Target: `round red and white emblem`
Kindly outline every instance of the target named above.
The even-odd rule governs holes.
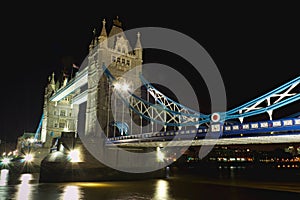
[[[213,113],[211,116],[211,120],[214,122],[218,122],[220,120],[220,116],[219,113]]]

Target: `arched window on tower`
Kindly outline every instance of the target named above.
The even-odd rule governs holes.
[[[61,110],[60,112],[60,116],[66,116],[66,111],[65,110]]]

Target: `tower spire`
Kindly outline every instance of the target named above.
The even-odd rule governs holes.
[[[91,51],[95,46],[95,39],[96,29],[94,28],[92,32],[93,33],[93,37],[89,46],[89,51]]]
[[[107,47],[107,34],[105,24],[106,24],[106,20],[104,19],[103,18],[102,25],[102,29],[100,34],[98,38],[99,46],[102,47]]]
[[[138,32],[137,35],[137,39],[135,47],[135,49],[142,49],[142,47],[140,39],[140,32]]]
[[[53,71],[52,76],[52,77],[49,85],[53,92],[54,90],[55,92],[55,74]]]
[[[107,34],[105,26],[106,22],[105,18],[104,20],[103,18],[102,25],[102,30],[100,35],[99,38],[100,40],[101,35],[103,37],[107,37]]]
[[[95,39],[96,32],[96,28],[93,29],[93,35]]]
[[[97,41],[98,43],[96,35],[96,28],[94,28],[93,31],[93,43],[95,48],[97,45]]]
[[[51,84],[54,84],[55,86],[55,73],[53,71],[52,75]]]
[[[142,59],[142,47],[140,39],[140,34],[138,31],[137,35],[137,39],[136,44],[134,49],[135,53],[135,54],[138,58]]]

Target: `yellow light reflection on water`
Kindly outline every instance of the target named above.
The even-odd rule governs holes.
[[[15,199],[20,200],[27,200],[32,199],[32,191],[33,189],[31,183],[30,185],[30,180],[32,180],[32,174],[22,174],[19,180],[21,181],[20,186],[19,184],[18,189],[15,195]]]
[[[111,187],[112,185],[113,184],[106,183],[102,183],[94,182],[96,183],[90,182],[85,182],[87,183],[82,182],[81,184],[80,182],[75,184],[78,186],[87,187]]]
[[[68,185],[67,187],[66,185],[63,191],[63,193],[60,199],[61,200],[78,200],[83,198],[83,196],[82,192],[81,192],[79,187],[75,185]]]
[[[156,185],[154,197],[155,200],[166,200],[171,199],[171,197],[169,193],[169,182],[165,180],[158,180],[156,183]]]

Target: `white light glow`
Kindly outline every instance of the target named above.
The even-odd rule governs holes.
[[[119,83],[121,82],[118,82],[114,84],[114,88],[117,90],[121,92],[125,92],[129,90],[130,88],[129,84],[125,82]]]
[[[2,169],[1,171],[0,182],[0,186],[6,186],[8,181],[9,170],[7,169]]]
[[[10,158],[4,157],[2,160],[2,164],[4,165],[8,165],[10,162]]]
[[[165,157],[163,153],[162,151],[161,153],[160,147],[157,147],[156,151],[157,149],[156,153],[158,163],[159,162],[163,162]]]
[[[33,189],[31,184],[29,183],[32,179],[32,175],[30,174],[22,174],[20,178],[21,183],[20,184],[16,193],[15,194],[15,198],[13,199],[23,199],[21,200],[29,199],[27,200],[32,199],[32,191]]]
[[[24,161],[27,162],[32,162],[33,160],[33,155],[31,154],[26,154],[24,158]]]
[[[18,154],[18,150],[14,150],[16,151],[13,151],[13,155],[17,155]]]
[[[123,84],[121,88],[123,92],[124,91],[128,91],[129,89],[129,85],[127,84]]]
[[[169,194],[169,185],[168,181],[164,180],[158,180],[156,184],[155,194],[154,195],[154,199],[160,200],[164,200],[171,199],[171,196]]]
[[[80,190],[78,186],[66,186],[63,191],[63,193],[60,199],[63,200],[77,200],[82,199],[83,196],[82,195]]]
[[[70,151],[68,157],[69,157],[71,162],[80,162],[81,161],[80,157],[80,153],[78,149],[74,149]]]
[[[121,88],[121,84],[117,83],[116,84],[115,82],[114,87],[116,90],[120,90]]]

